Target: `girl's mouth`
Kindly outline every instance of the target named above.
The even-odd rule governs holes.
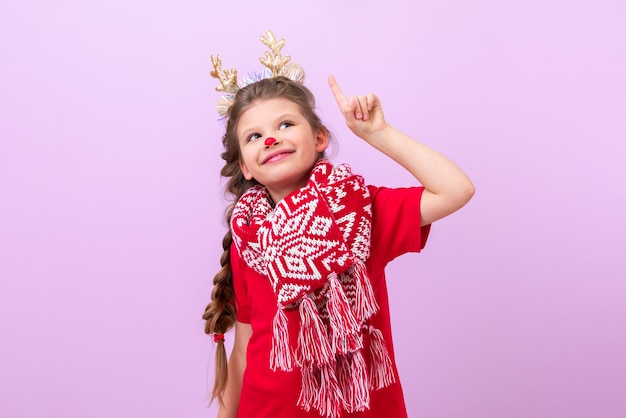
[[[273,153],[269,155],[263,160],[262,164],[271,163],[279,161],[291,154],[293,151],[286,150],[282,150]]]

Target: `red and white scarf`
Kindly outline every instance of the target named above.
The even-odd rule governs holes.
[[[370,195],[362,177],[352,174],[349,166],[344,164],[334,167],[327,159],[316,162],[306,185],[290,194],[273,207],[267,190],[262,186],[255,186],[246,191],[236,203],[231,220],[231,228],[235,244],[243,260],[248,266],[269,279],[277,299],[277,312],[273,322],[273,339],[269,362],[272,370],[292,371],[294,366],[301,370],[302,384],[298,405],[308,411],[313,408],[326,417],[339,417],[342,409],[353,412],[369,409],[370,391],[388,386],[396,380],[392,364],[380,331],[369,324],[369,319],[379,310],[365,265],[369,255],[372,216]],[[296,310],[300,312],[300,328],[297,343],[290,343],[285,310]],[[365,333],[369,335],[370,364],[366,364],[363,355]]]

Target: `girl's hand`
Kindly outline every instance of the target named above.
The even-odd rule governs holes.
[[[329,76],[328,80],[331,90],[340,110],[344,116],[347,125],[355,135],[369,142],[373,140],[383,132],[388,125],[385,120],[380,100],[372,93],[365,96],[350,96],[347,100],[342,92],[333,76]]]
[[[345,118],[347,126],[358,136],[408,170],[425,188],[420,201],[420,225],[427,225],[452,213],[464,206],[474,194],[474,187],[471,181],[464,172],[446,157],[388,124],[384,118],[380,102],[376,96],[372,94],[346,99],[334,78],[330,76],[328,81],[336,101]]]

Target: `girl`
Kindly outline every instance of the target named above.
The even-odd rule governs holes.
[[[226,215],[231,227],[223,239],[222,267],[215,277],[212,298],[204,314],[206,330],[218,344],[215,384],[212,397],[220,400],[219,418],[236,417],[407,417],[406,410],[394,358],[385,275],[386,264],[405,252],[419,252],[425,244],[431,223],[460,209],[472,198],[475,189],[467,176],[450,160],[386,123],[380,101],[374,94],[346,98],[331,75],[328,84],[351,132],[407,169],[422,186],[396,189],[365,185],[363,178],[353,173],[347,165],[333,166],[324,156],[331,135],[315,113],[313,95],[302,83],[302,72],[284,65],[289,58],[280,56],[283,41],[275,42],[270,31],[262,40],[275,54],[261,61],[272,70],[272,75],[238,89],[235,70],[221,71],[221,60],[214,57],[214,77],[221,79],[221,90],[228,94],[220,110],[227,119],[223,140],[225,164],[220,173],[228,179],[227,189],[235,198]],[[222,335],[235,326],[231,357],[227,363]]]

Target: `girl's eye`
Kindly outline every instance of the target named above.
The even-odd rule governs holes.
[[[289,121],[284,121],[280,123],[279,128],[279,129],[283,129],[295,125],[291,122]]]
[[[260,136],[258,133],[253,133],[248,136],[247,139],[248,142],[253,141],[261,137]]]

